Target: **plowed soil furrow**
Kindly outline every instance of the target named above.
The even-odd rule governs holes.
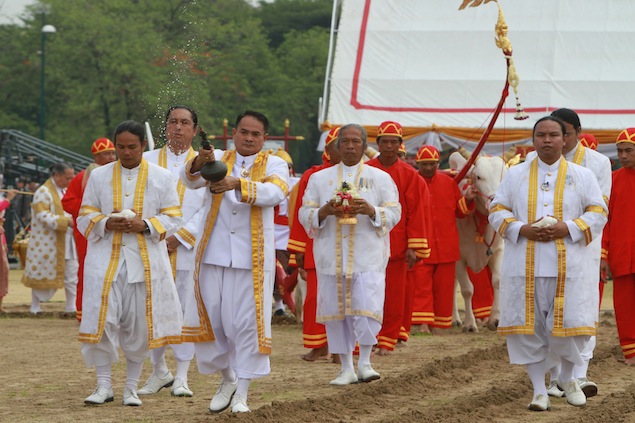
[[[150,397],[142,397],[142,407],[125,407],[121,405],[121,396],[126,377],[123,353],[113,369],[114,402],[99,407],[85,407],[82,400],[94,390],[95,378],[94,370],[85,368],[77,340],[77,323],[69,319],[0,317],[0,366],[3,382],[0,386],[0,421],[56,422],[79,421],[104,422],[144,422],[161,421],[286,423],[339,422],[385,423],[470,422],[635,422],[635,369],[623,365],[613,315],[603,313],[594,358],[589,369],[589,377],[598,383],[599,393],[583,408],[572,407],[562,398],[552,399],[552,411],[543,413],[529,412],[526,407],[533,394],[524,367],[509,365],[504,339],[485,329],[476,334],[464,334],[458,329],[448,330],[444,336],[416,336],[388,357],[372,357],[373,366],[383,375],[380,381],[337,388],[327,384],[337,373],[340,367],[325,359],[310,363],[299,359],[305,351],[302,346],[301,327],[294,325],[274,326],[271,375],[252,382],[249,395],[250,414],[236,416],[226,412],[213,416],[207,408],[218,383],[218,376],[200,375],[193,361],[189,376],[189,386],[195,393],[194,398],[173,398],[167,388]],[[147,361],[141,380],[142,385],[152,370]],[[174,371],[174,360],[168,348],[167,365]]]

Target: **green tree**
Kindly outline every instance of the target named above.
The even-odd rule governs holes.
[[[333,0],[276,0],[275,2],[269,3],[264,1],[260,1],[260,15],[262,20],[263,26],[266,30],[269,37],[272,48],[277,48],[284,40],[286,34],[293,30],[304,31],[314,27],[330,28]]]

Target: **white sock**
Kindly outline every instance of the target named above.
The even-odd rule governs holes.
[[[238,378],[238,382],[237,386],[236,395],[240,395],[247,399],[249,386],[251,381],[250,379]]]
[[[236,382],[237,377],[235,373],[230,367],[226,368],[221,371],[222,379],[223,382],[228,382],[232,383]]]
[[[189,360],[187,361],[177,361],[176,364],[176,374],[175,378],[181,379],[182,381],[187,382],[189,366],[190,366],[190,362]]]
[[[354,372],[353,357],[353,356],[352,352],[344,354],[339,354],[341,362],[341,371],[347,371]]]
[[[565,384],[573,380],[573,373],[574,363],[564,359],[561,359],[561,370],[559,378],[560,383],[561,387]]]
[[[283,300],[279,299],[281,300],[275,300],[274,304],[274,308],[276,311],[279,310],[284,310],[284,305]]]
[[[581,365],[575,365],[574,368],[574,378],[578,379],[583,378],[587,378],[588,367],[589,365],[589,360],[585,359],[583,359],[583,364]]]
[[[166,363],[164,354],[166,346],[164,346],[153,350],[152,349],[151,356],[153,363],[153,373],[157,376],[162,378],[166,376],[169,372],[169,370]]]
[[[359,351],[358,368],[360,368],[364,365],[370,365],[370,358],[372,350],[373,345],[359,345]]]
[[[556,381],[559,379],[560,371],[560,364],[556,364],[551,368],[549,370],[550,377],[550,381]]]
[[[107,365],[97,366],[96,367],[97,385],[109,389],[113,388],[112,387],[111,368],[111,364],[105,364]]]
[[[38,312],[41,310],[40,307],[40,301],[38,297],[33,293],[32,292],[32,297],[31,312]]]
[[[530,380],[532,383],[534,392],[534,396],[542,394],[543,395],[547,395],[547,390],[545,384],[546,363],[544,359],[543,361],[536,363],[527,364],[526,367]]]
[[[143,363],[136,363],[131,361],[127,358],[126,370],[126,374],[127,378],[125,387],[131,390],[136,392],[138,387],[139,379],[142,373]]]

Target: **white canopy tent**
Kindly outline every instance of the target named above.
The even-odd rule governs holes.
[[[334,0],[332,40],[323,100],[320,105],[320,125],[324,130],[351,122],[364,125],[372,138],[375,128],[384,120],[394,120],[403,124],[408,152],[414,153],[421,144],[446,144],[474,149],[500,98],[506,76],[505,57],[494,41],[498,9],[493,2],[459,11],[461,0]],[[613,143],[620,130],[635,125],[635,55],[629,50],[635,43],[635,0],[499,0],[509,28],[508,37],[512,44],[516,69],[520,78],[519,98],[530,119],[515,121],[516,101],[512,90],[483,152],[497,155],[512,145],[530,143],[530,130],[537,119],[560,107],[575,109],[580,116],[584,132],[594,133],[600,142],[599,150],[611,156],[615,155]]]

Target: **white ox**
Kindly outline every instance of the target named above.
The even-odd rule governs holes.
[[[503,177],[507,171],[505,160],[501,157],[479,156],[459,187],[464,186],[466,180],[470,180],[478,190],[475,213],[463,219],[457,219],[460,247],[460,258],[456,264],[456,281],[460,286],[465,305],[465,318],[463,331],[468,332],[477,332],[478,328],[472,307],[472,299],[474,291],[473,285],[468,276],[467,267],[471,267],[472,271],[479,272],[489,265],[492,276],[492,286],[494,295],[492,307],[487,325],[490,330],[495,330],[498,324],[500,315],[499,302],[499,286],[504,244],[502,237],[491,226],[487,221],[489,206]],[[450,155],[450,164],[453,169],[461,170],[467,161],[458,151]],[[458,311],[455,305],[453,315],[453,321],[458,324],[462,324]]]

